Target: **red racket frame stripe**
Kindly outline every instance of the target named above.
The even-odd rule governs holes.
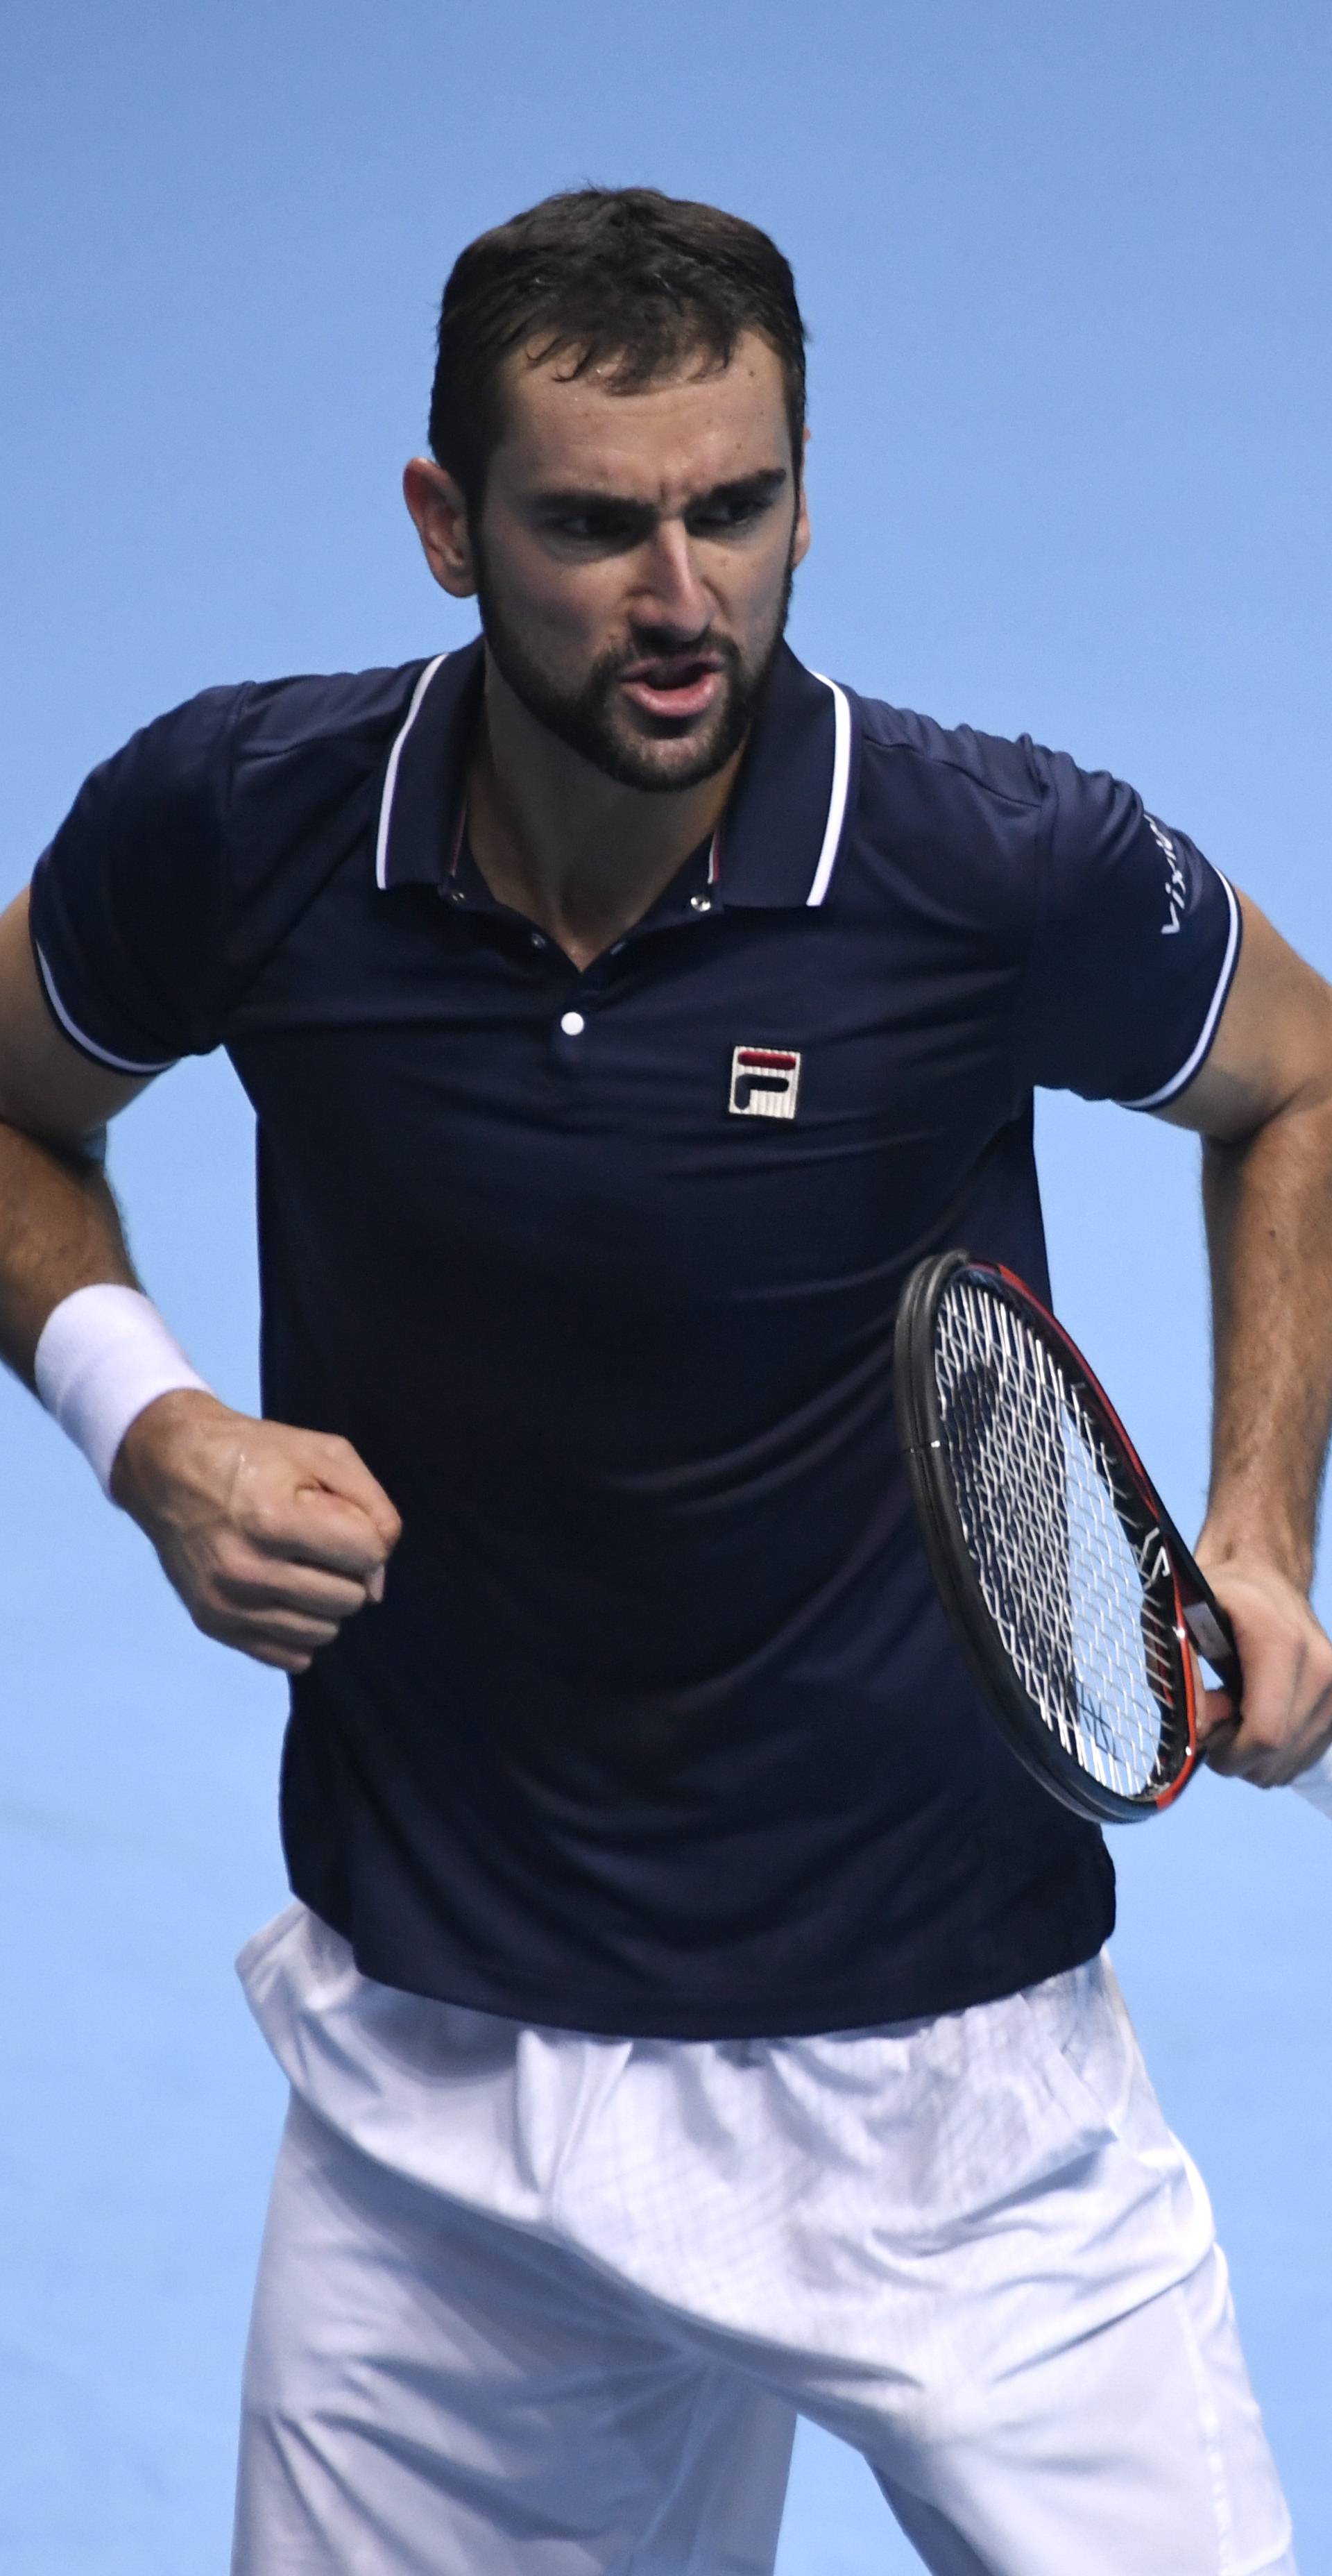
[[[1205,1655],[1239,1708],[1241,1675],[1231,1627],[1164,1506],[1113,1404],[1072,1338],[1026,1282],[1004,1266],[955,1252],[920,1262],[905,1286],[900,1307],[896,1363],[901,1434],[926,1549],[944,1605],[1014,1749],[1050,1790],[1081,1813],[1105,1820],[1135,1820],[1173,1805],[1200,1764],[1197,1675],[1192,1649]],[[1161,1552],[1152,1577],[1168,1579],[1183,1690],[1185,1749],[1175,1774],[1151,1794],[1130,1798],[1074,1780],[1041,1740],[1048,1731],[1002,1649],[962,1542],[949,1480],[929,1425],[938,1422],[938,1397],[932,1374],[934,1317],[948,1285],[964,1270],[984,1283],[1002,1283],[1003,1300],[1040,1333],[1106,1434]]]
[[[1143,1503],[1160,1528],[1176,1601],[1178,1635],[1209,1663],[1230,1695],[1237,1716],[1242,1702],[1242,1673],[1231,1621],[1212,1591],[1162,1501],[1113,1403],[1071,1336],[1026,1283],[1000,1263],[968,1265],[992,1269],[1041,1317],[1049,1336],[1060,1345],[1072,1369],[1092,1393],[1121,1446],[1124,1459]],[[1184,1654],[1190,1758],[1178,1781],[1155,1801],[1161,1809],[1173,1803],[1203,1757],[1196,1730],[1196,1674],[1193,1655]],[[1202,1614],[1195,1629],[1190,1614]]]

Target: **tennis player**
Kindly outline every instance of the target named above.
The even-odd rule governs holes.
[[[1106,1960],[1113,1878],[1102,1840],[1020,1770],[975,1696],[929,1583],[895,1445],[889,1364],[897,1288],[922,1253],[958,1242],[1046,1287],[1031,1128],[1035,1085],[1112,1098],[1201,1131],[1216,1312],[1216,1465],[1200,1556],[1234,1619],[1246,1675],[1243,1723],[1214,1696],[1215,1764],[1263,1785],[1288,1780],[1332,1737],[1332,1650],[1307,1608],[1316,1491],[1332,1392],[1332,1013],[1326,988],[1175,827],[1070,758],[896,712],[805,670],[782,641],[793,572],[805,553],[803,332],[787,263],[748,223],[646,190],[552,198],[464,251],[444,295],[427,456],[406,468],[406,497],[434,577],[481,612],[476,644],[392,670],[213,689],[150,725],[90,777],[0,933],[3,1346],[150,1539],[198,1625],[293,1678],[281,1810],[295,1903],[242,1954],[252,2008],[292,2085],[247,2359],[235,2566],[240,2576],[755,2576],[771,2567],[797,2413],[857,2445],[935,2576],[1238,2576],[1293,2567],[1287,2515],[1246,2376],[1204,2187],[1159,2114]],[[177,1058],[224,1046],[258,1116],[265,1419],[240,1416],[201,1384],[134,1278],[95,1132]]]

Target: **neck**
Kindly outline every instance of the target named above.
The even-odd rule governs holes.
[[[720,818],[742,757],[739,749],[721,771],[692,787],[653,793],[621,785],[605,776],[533,718],[504,682],[488,653],[483,723],[468,785],[468,827],[472,851],[494,895],[540,924],[581,968],[633,926]]]

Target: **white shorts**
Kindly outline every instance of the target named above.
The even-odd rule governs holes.
[[[795,2416],[802,2412],[860,2449],[928,2569],[951,2576],[1293,2576],[1288,2518],[1246,2375],[1203,2184],[1160,2116],[1107,1959],[1001,2001],[931,2020],[818,2038],[699,2042],[606,2038],[532,2027],[403,1994],[361,1978],[342,1939],[298,1905],[253,1939],[238,1963],[254,2010],[294,2089],[264,2245],[247,2363],[234,2576],[762,2576],[773,2566]]]

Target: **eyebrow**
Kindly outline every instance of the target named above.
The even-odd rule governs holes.
[[[554,487],[532,494],[529,506],[546,513],[612,513],[648,526],[662,515],[657,505],[608,491],[575,487]],[[686,499],[681,515],[706,507],[749,500],[764,501],[775,498],[789,480],[789,469],[782,465],[725,481]]]

